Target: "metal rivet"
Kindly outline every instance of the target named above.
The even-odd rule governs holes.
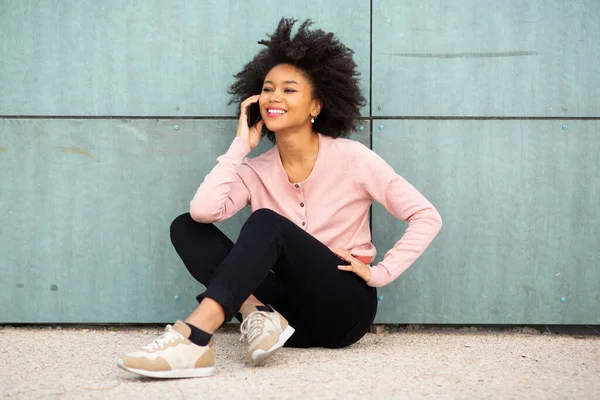
[[[361,125],[359,128],[360,131],[363,131],[364,129],[365,128]]]
[[[174,125],[173,127],[176,131],[177,129],[178,131],[179,127],[178,125]]]
[[[377,110],[382,110],[382,106],[381,105],[377,107],[379,109]]]
[[[383,300],[383,296],[381,295],[380,294],[377,298],[378,301],[382,301]]]
[[[568,128],[568,127],[566,124],[562,126],[563,131],[564,130],[567,130]]]
[[[564,107],[561,109],[566,112],[568,110],[566,109],[568,108]]]
[[[560,301],[564,303],[565,301],[566,303],[566,298],[565,297],[561,297]]]
[[[174,296],[175,301],[176,300],[179,300],[181,298],[179,297],[181,296],[178,295]]]
[[[379,125],[378,129],[381,130],[385,129],[384,128],[384,126],[383,125]]]

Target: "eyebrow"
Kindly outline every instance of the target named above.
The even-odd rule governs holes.
[[[285,84],[294,84],[299,85],[299,83],[295,81],[291,80],[288,80],[283,82]],[[269,80],[267,80],[263,82],[266,84],[267,83],[273,84],[273,82]]]

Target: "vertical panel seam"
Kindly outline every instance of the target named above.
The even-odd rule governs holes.
[[[372,120],[373,114],[372,115],[373,104],[373,100],[372,93],[373,83],[372,85],[373,79],[373,0],[370,0],[369,19],[369,80],[369,116]],[[371,149],[372,147],[372,136],[373,132],[371,130]]]
[[[373,86],[372,81],[373,83],[373,0],[370,0],[369,17],[369,95],[369,133],[370,131],[369,140],[369,146],[372,151],[373,149],[373,137],[374,133],[373,126],[373,114],[372,116],[373,101],[372,90]],[[370,211],[369,220],[369,224],[371,232],[371,241],[373,237],[373,207],[371,204]]]

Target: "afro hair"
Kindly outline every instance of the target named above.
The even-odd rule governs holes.
[[[360,73],[356,71],[356,64],[352,57],[354,52],[339,41],[333,34],[319,30],[308,30],[313,21],[307,20],[302,23],[296,34],[292,38],[291,31],[297,20],[282,17],[275,32],[266,39],[257,42],[265,47],[235,76],[235,81],[230,87],[228,92],[231,96],[229,104],[240,103],[247,98],[262,92],[263,81],[270,70],[280,64],[290,64],[301,70],[312,85],[314,98],[318,99],[322,105],[321,113],[314,123],[313,129],[317,132],[334,138],[346,136],[356,128],[357,121],[360,117],[360,109],[366,102],[359,87]],[[249,112],[249,123],[253,124],[261,118],[258,103],[251,105]],[[262,134],[266,136],[275,143],[275,134],[264,126]]]

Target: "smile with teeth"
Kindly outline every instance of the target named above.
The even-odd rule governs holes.
[[[286,111],[281,109],[267,109],[267,112],[269,116],[277,116],[282,115],[286,113]]]

